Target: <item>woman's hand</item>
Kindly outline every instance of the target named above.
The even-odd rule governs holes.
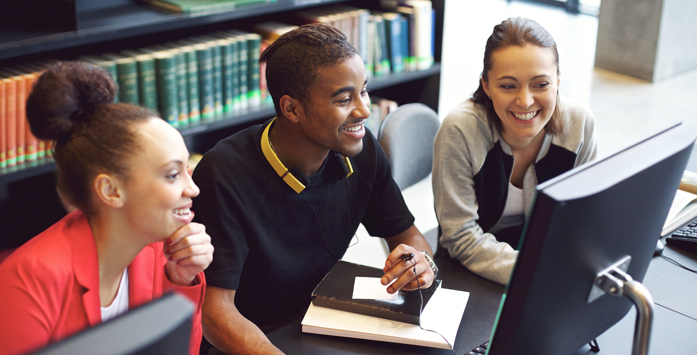
[[[168,260],[165,266],[167,276],[172,283],[178,286],[191,286],[195,278],[201,271],[205,270],[212,261],[214,248],[211,243],[211,239],[205,230],[205,226],[201,224],[192,222],[180,228],[171,236],[165,241],[164,254]]]

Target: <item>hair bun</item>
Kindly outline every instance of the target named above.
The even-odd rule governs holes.
[[[86,62],[75,61],[73,62],[60,62],[52,66],[38,78],[28,98],[26,109],[27,117],[31,131],[37,138],[44,140],[56,140],[62,137],[69,136],[78,122],[82,121],[86,122],[90,119],[90,115],[85,113],[97,105],[113,103],[118,89],[114,80],[107,71]]]

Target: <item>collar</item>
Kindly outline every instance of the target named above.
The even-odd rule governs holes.
[[[269,134],[270,128],[275,121],[275,117],[264,129],[261,139],[261,145],[262,151],[266,159],[278,175],[298,194],[305,189],[305,185],[301,183],[298,179],[293,176],[280,160],[271,146],[269,138]]]
[[[83,295],[83,302],[89,321],[92,326],[101,323],[101,315],[99,291],[99,269],[98,258],[95,240],[88,220],[85,214],[80,211],[74,211],[67,216],[65,230],[71,244],[73,264],[73,271],[77,282],[87,290]]]

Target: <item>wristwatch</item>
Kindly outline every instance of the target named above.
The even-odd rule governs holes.
[[[425,258],[432,270],[434,274],[434,279],[437,275],[439,270],[435,263],[428,253],[429,252],[423,251],[422,252]]]

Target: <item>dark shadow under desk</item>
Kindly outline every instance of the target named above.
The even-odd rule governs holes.
[[[644,283],[651,293],[656,303],[650,350],[650,354],[692,355],[697,354],[697,318],[692,314],[697,314],[697,276],[672,264],[661,258],[654,257],[647,272]],[[443,280],[443,287],[470,292],[470,297],[462,319],[454,346],[458,355],[465,354],[489,338],[499,306],[504,287],[474,275],[457,262],[448,258],[440,257],[435,260],[440,269],[439,278]],[[433,354],[445,355],[453,353],[446,350],[374,341],[301,333],[301,318],[292,323],[267,334],[272,343],[287,354]],[[601,354],[631,354],[635,314],[633,309],[626,317],[598,338]],[[678,251],[667,245],[664,254],[693,269],[697,268],[697,257]],[[573,355],[591,354],[586,346]]]

